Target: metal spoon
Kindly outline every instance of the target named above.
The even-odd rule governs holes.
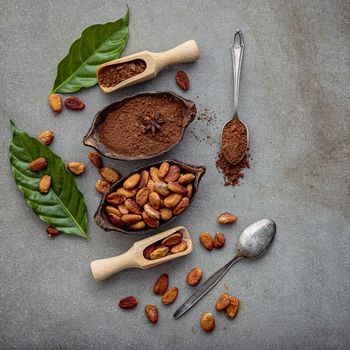
[[[262,219],[247,227],[242,233],[238,242],[238,250],[235,257],[223,267],[216,272],[199,287],[195,293],[172,315],[177,319],[180,317],[209,292],[223,277],[236,262],[242,258],[257,258],[263,255],[269,247],[275,235],[276,229],[276,225],[274,221],[270,219]]]
[[[233,116],[224,126],[222,132],[222,145],[224,144],[223,140],[223,136],[225,129],[229,128],[231,122],[236,119],[245,127],[247,135],[247,143],[244,151],[233,159],[224,147],[223,151],[226,158],[230,163],[235,164],[239,163],[243,158],[246,153],[248,147],[249,141],[249,132],[246,124],[241,121],[238,116],[238,101],[239,91],[240,75],[244,50],[244,41],[242,32],[238,29],[235,34],[231,45],[231,49],[233,68],[233,76],[234,84],[233,88],[234,94],[234,112]]]

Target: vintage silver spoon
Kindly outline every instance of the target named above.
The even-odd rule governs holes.
[[[228,161],[232,164],[236,164],[240,162],[246,154],[249,142],[249,133],[248,128],[245,123],[240,120],[238,114],[238,99],[239,95],[240,75],[241,71],[242,61],[244,50],[244,41],[242,32],[239,30],[237,30],[233,38],[231,46],[231,50],[233,69],[233,89],[234,97],[233,95],[234,112],[233,116],[224,126],[222,130],[222,149],[225,156]],[[231,124],[235,119],[245,128],[246,134],[247,142],[243,150],[233,150],[229,147],[225,147],[224,135],[228,135],[232,134],[232,129]]]
[[[247,227],[242,233],[238,242],[238,250],[235,257],[223,267],[216,272],[199,287],[195,293],[172,315],[177,319],[180,317],[209,292],[223,277],[234,264],[239,260],[243,258],[257,258],[261,256],[266,252],[274,238],[276,230],[276,225],[274,221],[270,219],[262,219]]]

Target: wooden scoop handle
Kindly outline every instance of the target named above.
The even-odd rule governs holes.
[[[199,57],[199,49],[197,43],[193,40],[189,40],[179,45],[174,48],[164,52],[155,54],[159,69],[160,70],[166,66],[171,65],[191,62],[196,61]]]
[[[95,280],[99,282],[104,280],[121,271],[133,267],[139,267],[134,258],[134,254],[130,250],[125,253],[121,255],[114,257],[103,259],[93,261],[90,265],[91,267],[92,274]]]

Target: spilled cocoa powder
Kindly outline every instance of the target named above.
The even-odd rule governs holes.
[[[245,168],[249,168],[250,167],[249,162],[249,158],[248,160],[249,155],[246,154],[240,162],[234,165],[228,162],[224,154],[223,153],[222,148],[218,154],[216,161],[216,167],[223,173],[224,177],[224,186],[234,186],[238,184],[240,179],[244,177],[244,173],[241,171]]]
[[[98,75],[98,80],[101,85],[107,87],[115,86],[122,82],[143,72],[146,68],[146,63],[141,59],[136,60],[120,64],[107,66],[100,71]]]
[[[247,146],[247,130],[245,126],[238,118],[234,118],[227,123],[224,128],[222,134],[222,150],[225,154],[228,159],[233,163],[238,163],[246,152]]]
[[[97,133],[99,141],[107,147],[120,155],[131,157],[148,156],[158,154],[169,148],[180,140],[182,136],[185,123],[183,115],[183,106],[181,102],[170,96],[145,95],[147,96],[138,96],[128,100],[122,105],[115,110],[108,113],[103,123],[98,126]]]

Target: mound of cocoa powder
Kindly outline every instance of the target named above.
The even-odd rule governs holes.
[[[146,68],[146,63],[141,59],[136,60],[120,64],[107,66],[105,68],[101,69],[98,75],[98,79],[99,83],[103,86],[108,87],[114,86],[122,82],[143,72]]]
[[[176,143],[181,139],[185,122],[183,116],[183,107],[180,101],[168,96],[147,95],[135,97],[127,101],[115,110],[108,113],[103,123],[99,125],[96,131],[100,142],[118,154],[130,157],[151,155],[160,153]],[[159,124],[160,130],[157,129],[153,135],[151,129],[147,130],[147,123],[143,122],[145,117],[156,121],[157,119],[163,121]]]
[[[248,155],[245,155],[241,161],[237,164],[234,165],[228,162],[224,154],[223,153],[222,148],[218,154],[216,161],[216,167],[223,173],[224,177],[224,185],[227,186],[234,186],[238,184],[240,179],[244,177],[244,173],[241,171],[245,168],[249,168],[250,167],[248,157]]]
[[[224,128],[222,134],[222,149],[225,154],[229,160],[233,163],[238,163],[246,152],[247,146],[247,130],[245,126],[238,118],[234,118],[227,123]]]

